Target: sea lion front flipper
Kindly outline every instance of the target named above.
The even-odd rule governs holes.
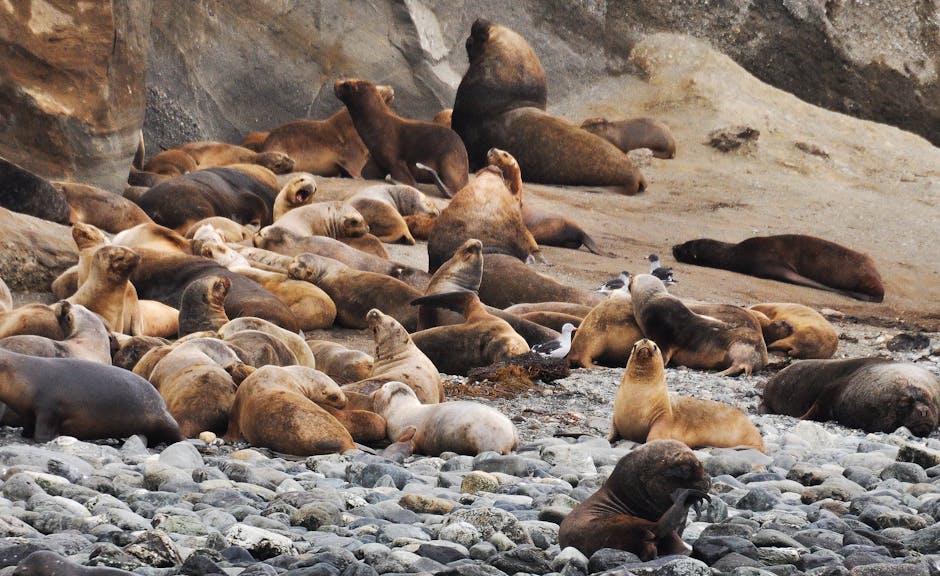
[[[710,496],[704,491],[692,489],[678,489],[672,494],[673,504],[659,519],[655,524],[653,528],[654,533],[658,539],[664,538],[672,534],[676,534],[684,527],[688,513],[689,508],[698,501],[705,500],[710,500]]]

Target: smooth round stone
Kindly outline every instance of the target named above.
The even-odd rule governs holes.
[[[514,574],[520,572],[532,574],[546,574],[552,571],[552,567],[548,557],[545,552],[532,546],[518,546],[504,552],[499,553],[487,561],[488,564],[508,574]]]
[[[719,574],[726,574],[733,573],[737,570],[743,568],[754,568],[762,565],[760,561],[748,557],[738,553],[732,552],[722,557],[711,565],[712,570]]]
[[[708,564],[712,564],[722,557],[732,552],[744,555],[753,559],[758,559],[758,554],[756,546],[748,540],[737,536],[709,536],[704,534],[695,541],[693,548],[693,557],[702,560]]]
[[[535,546],[540,549],[545,550],[558,543],[559,525],[554,523],[536,520],[526,520],[521,523]]]
[[[854,566],[851,570],[852,576],[928,576],[932,573],[927,567],[921,564],[909,564],[884,561],[879,563],[868,563],[864,565]]]
[[[821,484],[826,479],[836,474],[840,473],[839,469],[829,466],[806,462],[796,462],[788,471],[786,475],[787,479],[793,480],[804,486],[809,486]]]
[[[496,454],[487,458],[478,460],[474,459],[472,466],[473,470],[485,472],[496,473],[496,472],[517,477],[524,477],[529,475],[529,467],[528,460],[516,455],[502,455]]]
[[[886,467],[894,463],[894,458],[881,452],[873,452],[863,453],[857,453],[847,454],[838,459],[838,463],[844,467],[857,466],[867,468],[876,474]]]
[[[750,537],[751,541],[758,547],[785,547],[801,549],[805,547],[802,544],[790,536],[778,530],[768,529],[762,529]]]
[[[469,548],[470,559],[484,561],[498,553],[496,547],[492,544],[488,542],[478,542]]]
[[[204,462],[201,455],[193,444],[187,441],[181,441],[170,445],[163,450],[159,456],[159,462],[167,466],[183,470],[192,470],[204,466]]]
[[[910,462],[894,462],[883,469],[879,476],[883,479],[896,479],[902,482],[913,483],[927,482],[928,478],[926,473],[920,465]]]
[[[922,554],[936,554],[940,553],[940,523],[937,523],[903,538],[902,542],[910,548]]]
[[[804,503],[811,503],[826,499],[838,500],[847,502],[861,496],[866,493],[866,489],[845,477],[834,476],[826,479],[822,484],[816,486],[808,487],[802,492],[802,499]]]
[[[565,568],[570,566],[577,569],[581,573],[586,574],[588,570],[589,561],[587,557],[576,548],[568,546],[562,549],[551,560],[551,567],[553,571],[561,572]]]
[[[197,552],[188,556],[180,569],[180,573],[192,576],[207,576],[211,574],[225,574],[224,570],[220,567],[207,555]]]
[[[367,563],[374,566],[376,562],[390,554],[391,550],[388,546],[380,543],[367,543],[358,548],[354,552],[355,556]]]
[[[358,474],[349,477],[349,481],[368,488],[375,487],[380,478],[387,475],[392,479],[395,487],[400,489],[411,480],[412,476],[408,471],[396,465],[380,463],[367,464]]]
[[[341,523],[342,511],[335,505],[329,502],[315,502],[305,505],[294,511],[290,516],[290,524],[296,526],[302,526],[308,530],[316,530],[325,525],[337,525]]]
[[[342,573],[341,576],[376,576],[379,574],[370,566],[362,562],[358,562],[348,566]],[[244,576],[244,572],[243,574],[238,576]]]
[[[706,564],[696,559],[674,555],[659,558],[640,564],[629,564],[622,567],[630,573],[638,575],[663,576],[711,576],[712,572]]]
[[[817,568],[824,567],[838,566],[841,567],[843,560],[841,556],[831,550],[825,549],[818,549],[801,556],[802,568],[807,571]]]
[[[469,522],[456,520],[451,521],[449,517],[444,526],[439,529],[438,536],[439,539],[457,543],[462,545],[472,550],[472,547],[483,539],[482,531]]]
[[[430,541],[431,539],[427,532],[418,526],[403,524],[386,524],[379,527],[377,535],[377,542],[381,543],[388,544],[400,539],[406,539],[424,541]]]
[[[801,553],[807,550],[802,547],[797,548],[785,547],[759,547],[757,550],[757,556],[761,563],[765,565],[788,564],[796,564],[800,559]]]
[[[460,492],[474,494],[481,492],[496,492],[499,488],[499,482],[493,474],[477,470],[468,473],[461,481]]]
[[[703,461],[703,465],[708,473],[713,476],[717,476],[725,474],[735,477],[757,470],[762,469],[772,463],[772,459],[764,454],[754,450],[712,449],[711,456]]]
[[[593,460],[588,452],[581,447],[575,445],[563,444],[544,446],[541,451],[541,459],[547,463],[553,466],[554,469],[569,469],[578,476],[597,474],[597,469]]]
[[[897,510],[887,506],[877,505],[869,505],[859,516],[859,520],[879,529],[883,529],[893,527],[899,527],[914,530],[921,530],[927,527],[929,524],[923,517]]]
[[[12,476],[4,482],[1,490],[4,497],[14,501],[25,501],[38,494],[45,494],[45,491],[41,488],[32,475],[24,472],[20,472]]]
[[[409,493],[404,495],[399,499],[398,504],[405,509],[416,513],[427,514],[442,515],[447,514],[453,510],[454,506],[454,502],[441,498],[412,493]]]
[[[755,488],[750,490],[737,502],[736,507],[740,509],[744,509],[754,511],[763,511],[772,510],[779,500],[779,496],[773,491],[762,488]]]
[[[413,552],[422,557],[430,559],[441,564],[448,564],[455,561],[466,559],[470,557],[470,551],[465,547],[457,543],[441,540],[436,540],[410,546],[406,549]]]
[[[282,574],[285,576],[340,576],[341,572],[339,568],[323,562],[312,565],[298,568],[292,568]]]

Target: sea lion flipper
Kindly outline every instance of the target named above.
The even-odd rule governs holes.
[[[689,508],[695,503],[701,500],[711,498],[704,491],[693,489],[678,489],[672,493],[673,504],[659,519],[655,524],[652,530],[658,539],[662,539],[674,533],[678,533],[684,527],[688,513]]]
[[[411,306],[425,305],[448,309],[463,314],[469,301],[477,297],[476,292],[468,291],[458,291],[429,295],[423,296],[415,299],[410,302]]]

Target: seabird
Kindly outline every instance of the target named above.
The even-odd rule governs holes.
[[[674,278],[672,268],[662,267],[659,258],[656,254],[651,254],[647,257],[650,263],[650,273],[658,278],[659,278],[666,286],[678,283]]]
[[[565,323],[562,328],[561,334],[558,338],[532,346],[531,350],[545,357],[556,358],[562,358],[566,357],[570,350],[573,332],[576,331],[576,327],[570,323]]]
[[[615,291],[620,290],[629,285],[631,274],[626,271],[622,271],[618,277],[609,280],[593,291],[604,294],[609,294]]]

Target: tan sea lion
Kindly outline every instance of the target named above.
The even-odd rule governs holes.
[[[740,316],[742,324],[733,324],[708,316],[695,313],[678,299],[667,292],[661,280],[649,274],[639,274],[631,278],[629,287],[634,309],[634,316],[644,335],[658,345],[667,364],[671,361],[691,368],[723,370],[722,375],[743,373],[747,376],[767,364],[767,352],[759,326],[752,315],[745,313]]]
[[[232,283],[228,278],[215,276],[205,276],[192,281],[183,291],[180,303],[179,328],[178,337],[201,331],[215,331],[229,321],[225,309],[225,302]]]
[[[436,113],[432,120],[433,123],[441,125],[451,129],[451,118],[453,110],[451,108],[447,108],[443,109]]]
[[[524,315],[529,313],[544,312],[552,312],[574,316],[583,319],[593,310],[594,306],[580,304],[569,302],[557,302],[548,301],[544,302],[532,302],[516,304],[508,307],[504,309],[506,312],[519,315]]]
[[[453,401],[430,405],[421,403],[412,389],[402,382],[386,382],[374,395],[373,400],[376,412],[384,417],[387,423],[387,437],[393,442],[405,440],[412,442],[414,452],[434,456],[448,451],[460,454],[476,455],[486,450],[508,455],[518,444],[518,434],[512,422],[497,410],[483,404],[467,401]]]
[[[719,402],[669,393],[666,383],[665,370],[661,353],[654,342],[643,338],[634,345],[614,401],[611,431],[607,440],[612,441],[622,438],[640,443],[658,439],[671,439],[679,441],[694,449],[704,447],[744,447],[764,451],[764,443],[758,430],[741,410]]]
[[[900,363],[881,358],[855,358],[835,360],[806,360],[795,362],[772,377],[763,388],[763,405],[767,412],[788,415],[803,419],[822,421],[833,420],[845,426],[862,429],[868,432],[892,432],[902,425],[918,436],[928,436],[937,429],[940,410],[940,382],[936,376],[924,368],[910,363]]]
[[[560,333],[565,324],[571,324],[577,328],[580,324],[582,318],[572,315],[555,312],[535,311],[517,316],[521,319],[550,329]]]
[[[324,201],[298,207],[287,212],[276,221],[274,226],[287,229],[301,236],[327,236],[333,238],[359,237],[369,232],[369,227],[362,215],[348,203],[343,201]]]
[[[417,240],[429,240],[432,229],[437,222],[437,216],[433,216],[425,214],[417,214],[403,217],[413,237]]]
[[[195,223],[186,231],[184,236],[191,241],[201,239],[205,236],[199,236],[199,230],[204,230],[203,235],[208,225],[215,233],[219,235],[224,242],[252,244],[253,232],[243,225],[221,216],[214,216],[199,221]]]
[[[306,344],[315,357],[318,369],[324,372],[341,386],[347,384],[368,378],[372,372],[374,361],[373,357],[359,350],[348,348],[338,343],[326,340],[306,340]]]
[[[257,152],[261,151],[262,145],[270,134],[268,131],[261,131],[257,132],[252,132],[245,136],[239,145],[244,148]],[[295,170],[297,163],[295,159]]]
[[[410,186],[385,184],[366,188],[358,192],[346,201],[362,214],[369,226],[371,232],[384,242],[396,242],[400,240],[407,244],[414,244],[415,240],[404,217],[419,214],[437,217],[439,209],[418,190]]]
[[[349,433],[355,442],[369,444],[385,440],[387,425],[385,419],[380,415],[369,409],[355,409],[348,406],[340,409],[327,405],[320,405],[323,409],[337,420]]]
[[[689,553],[689,548],[680,538],[690,507],[700,500],[706,499],[711,482],[701,463],[686,445],[674,440],[655,440],[638,447],[620,459],[610,475],[598,491],[576,506],[561,523],[559,533],[559,546],[564,547],[573,546],[588,557],[601,548],[616,548],[634,553],[644,562],[660,556]]]
[[[290,278],[310,282],[322,289],[332,299],[336,306],[336,323],[347,328],[364,328],[368,326],[366,318],[368,312],[373,308],[379,308],[399,321],[409,331],[415,329],[417,322],[417,310],[409,304],[422,294],[405,283],[385,275],[354,270],[335,260],[312,254],[306,253],[295,257],[289,268],[288,274]]]
[[[9,311],[0,313],[0,338],[23,334],[28,334],[46,337],[55,340],[62,340],[66,335],[62,330],[57,312],[52,306],[39,303],[33,303],[20,306]]]
[[[301,456],[339,452],[356,448],[352,437],[343,425],[317,404],[321,403],[342,409],[346,399],[337,385],[321,372],[304,367],[284,367],[266,366],[254,372],[240,384],[230,415],[230,422],[225,437],[234,440],[243,438],[253,445],[266,447],[284,453]]]
[[[201,169],[239,164],[257,164],[266,168],[277,174],[289,172],[294,169],[294,162],[288,155],[278,152],[257,152],[247,148],[222,142],[203,141],[189,143],[157,153],[146,162],[143,167],[144,172],[174,176],[178,176]]]
[[[772,236],[748,238],[736,244],[707,239],[693,240],[673,246],[673,256],[680,262],[729,270],[741,273],[834,292],[864,301],[883,302],[884,289],[880,275],[872,259],[867,255],[826,240],[810,236],[794,234]]]
[[[70,219],[71,223],[81,222],[90,224],[110,233],[116,233],[139,224],[153,222],[148,215],[135,203],[121,196],[89,185],[58,181],[53,181],[52,185],[64,194],[71,210]]]
[[[217,330],[218,335],[224,339],[229,337],[240,331],[247,330],[256,330],[265,332],[277,338],[291,350],[297,359],[299,365],[311,368],[318,368],[316,359],[305,342],[304,338],[297,333],[282,328],[264,319],[253,317],[240,317],[231,320]]]
[[[769,351],[781,351],[794,358],[803,358],[820,359],[831,358],[837,350],[839,337],[833,325],[816,311],[804,305],[789,303],[755,304],[748,309],[765,314],[771,322],[785,325],[786,336],[776,339],[768,339],[769,331],[764,331],[765,342]]]
[[[138,308],[138,299],[135,288],[130,284],[129,277],[140,262],[140,256],[134,251],[123,246],[105,245],[97,249],[93,256],[88,278],[81,284],[76,292],[66,300],[70,303],[84,306],[102,317],[110,330],[131,335],[145,334],[144,321]]]
[[[552,302],[568,302],[581,305],[592,306],[601,302],[607,297],[587,290],[562,284],[549,276],[538,272],[516,258],[501,254],[486,254],[484,258],[482,282],[480,288],[480,298],[488,305],[503,309],[521,303]]]
[[[425,166],[432,170],[438,187],[446,197],[450,197],[468,183],[467,152],[459,136],[450,129],[436,124],[400,117],[387,106],[375,85],[367,80],[349,79],[334,82],[334,95],[346,105],[358,133],[376,164],[396,181],[413,186],[426,170]]]
[[[0,350],[0,400],[24,420],[23,435],[44,443],[60,435],[70,435],[82,440],[126,437],[137,434],[146,435],[149,445],[182,440],[183,436],[159,394],[149,382],[123,369],[85,360],[66,358],[39,358]]]
[[[593,368],[598,364],[613,367],[618,367],[624,365],[635,343],[643,338],[643,334],[635,320],[632,301],[628,294],[614,294],[595,306],[579,325],[574,335],[567,359],[571,365]]]
[[[295,208],[313,203],[317,188],[316,182],[311,175],[302,174],[293,178],[282,187],[275,199],[272,214],[275,221],[282,217],[285,213]]]
[[[128,247],[137,251],[144,249],[157,250],[182,254],[192,254],[190,243],[185,237],[173,230],[155,223],[141,224],[116,234],[111,240],[112,244]]]
[[[0,339],[0,348],[22,354],[51,358],[71,358],[82,359],[109,365],[112,363],[111,352],[111,344],[109,332],[102,319],[97,315],[81,305],[73,305],[66,301],[62,301],[52,306],[58,319],[62,333],[67,335],[64,339],[58,340],[36,335],[16,335]]]
[[[610,142],[623,152],[641,148],[647,148],[651,150],[654,157],[664,159],[671,159],[675,157],[676,151],[676,142],[668,126],[662,122],[654,119],[645,117],[624,120],[612,121],[602,118],[590,118],[583,121],[580,128],[598,136]]]
[[[120,569],[103,566],[84,566],[62,556],[50,550],[38,550],[31,553],[20,561],[13,573],[16,576],[133,576],[134,573]]]
[[[71,228],[72,237],[79,251],[78,263],[66,270],[53,281],[51,288],[53,293],[61,300],[72,296],[77,290],[79,285],[87,279],[92,266],[94,255],[98,248],[111,243],[109,239],[102,230],[91,224],[78,222],[73,224]]]

